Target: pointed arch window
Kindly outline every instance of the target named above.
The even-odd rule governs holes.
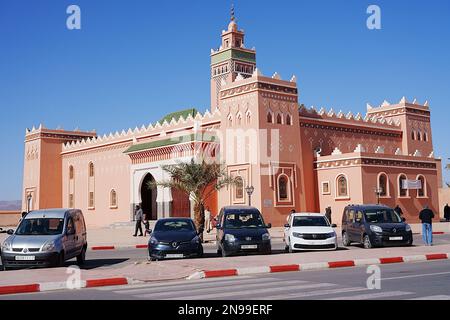
[[[421,186],[417,191],[417,197],[423,197],[421,198],[427,197],[426,182],[426,180],[424,176],[423,175],[419,175],[417,178],[417,180],[419,180],[421,184]]]
[[[413,129],[411,132],[411,139],[414,140],[416,139],[415,132]]]
[[[278,180],[278,197],[280,201],[285,201],[289,199],[289,185],[288,187],[289,182],[288,177],[284,175],[280,175],[280,176]]]
[[[69,168],[69,189],[68,202],[68,206],[69,208],[73,208],[75,207],[74,202],[74,189],[75,187],[74,182],[75,176],[74,167],[71,165]]]
[[[400,174],[398,178],[398,184],[399,196],[402,197],[407,197],[408,195],[408,189],[405,188],[405,185],[404,185],[407,179],[407,176],[404,174]]]
[[[241,126],[242,124],[242,117],[240,113],[239,112],[236,118],[236,122],[238,126]]]
[[[276,118],[277,124],[282,124],[282,116],[279,112],[277,115],[277,120]]]
[[[267,122],[269,123],[273,123],[273,116],[272,112],[269,111],[267,114]]]
[[[94,165],[91,161],[91,163],[89,163],[89,177],[91,178],[95,176],[95,170]]]
[[[250,124],[251,122],[251,114],[249,110],[246,114],[246,124]]]
[[[337,197],[347,197],[349,196],[348,189],[348,181],[345,175],[339,175],[336,180],[336,185],[337,189],[336,191]]]
[[[118,207],[117,202],[118,204],[117,197],[117,193],[113,188],[110,193],[110,208],[116,208]]]
[[[70,166],[69,169],[69,179],[72,180],[74,179],[74,170],[73,166]]]
[[[289,113],[286,117],[286,124],[288,125],[292,125],[292,117]]]
[[[241,176],[237,176],[235,180],[235,196],[236,200],[243,200],[244,196],[244,182],[242,177]]]
[[[88,166],[88,209],[93,210],[95,206],[95,168],[93,162],[90,162]]]
[[[427,142],[428,140],[428,136],[427,132],[424,132],[423,135],[423,141]]]
[[[385,197],[389,195],[388,184],[388,178],[386,174],[384,173],[380,173],[378,176],[378,188],[380,192],[380,194],[378,194],[382,197]]]
[[[420,141],[421,141],[421,133],[419,130],[417,133],[417,140]]]

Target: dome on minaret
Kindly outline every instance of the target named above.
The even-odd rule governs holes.
[[[237,30],[237,22],[236,24],[235,20],[233,20],[229,23],[228,27],[228,31],[231,31],[236,32]]]

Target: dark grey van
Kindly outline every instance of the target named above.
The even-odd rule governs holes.
[[[345,207],[342,219],[342,239],[344,247],[356,243],[363,244],[364,248],[368,249],[373,247],[390,246],[410,246],[413,242],[413,237],[411,227],[390,207],[382,205],[350,205]]]
[[[85,221],[81,210],[73,209],[49,209],[29,212],[22,220],[15,231],[8,230],[9,237],[3,243],[1,247],[1,254],[3,269],[42,266],[63,266],[65,261],[76,257],[78,264],[84,264],[87,247],[87,235]]]

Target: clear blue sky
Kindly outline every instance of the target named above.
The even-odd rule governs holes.
[[[50,128],[61,126],[66,129],[95,129],[101,134],[154,122],[170,111],[194,106],[203,111],[209,107],[209,50],[220,45],[220,33],[228,24],[231,1],[194,0],[189,1],[105,0],[42,0],[38,1],[0,0],[0,167],[0,200],[21,199],[24,128],[43,123]],[[245,29],[247,47],[256,46],[258,67],[266,74],[279,73],[285,78],[297,74],[301,103],[355,112],[364,112],[366,103],[379,104],[385,99],[396,103],[403,95],[412,100],[415,96],[421,102],[429,100],[432,111],[433,140],[437,157],[450,158],[449,108],[450,103],[450,0],[418,1],[404,0],[288,1],[234,0],[239,28]],[[71,4],[80,5],[82,12],[82,30],[70,32],[66,27],[66,7]],[[366,10],[369,4],[378,4],[382,11],[382,30],[371,31],[366,28]]]

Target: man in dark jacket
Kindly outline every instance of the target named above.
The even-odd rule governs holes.
[[[399,205],[395,205],[397,206],[394,208],[394,211],[398,213],[400,216],[401,218],[403,214],[401,207]]]
[[[434,218],[434,214],[432,210],[431,210],[426,204],[421,212],[420,211],[419,218],[422,223],[422,234],[425,245],[430,246],[432,245],[432,240],[433,242],[432,235],[432,219]]]
[[[135,232],[133,236],[136,237],[139,230],[140,233],[139,236],[143,236],[142,226],[143,216],[144,216],[143,211],[139,205],[136,206],[135,218],[136,224],[135,228]]]
[[[331,225],[332,222],[332,214],[331,207],[327,207],[325,211],[325,215]]]
[[[449,203],[447,203],[444,208],[444,217],[448,223],[449,221],[450,223],[450,206],[447,204]]]

